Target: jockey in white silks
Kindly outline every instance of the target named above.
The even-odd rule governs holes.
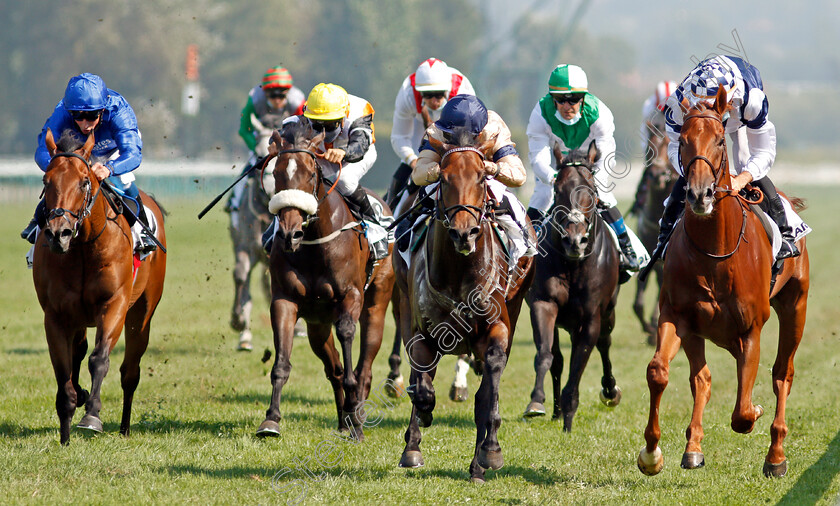
[[[738,191],[748,183],[762,190],[770,205],[769,215],[777,223],[782,239],[782,245],[776,256],[777,260],[799,256],[800,252],[796,245],[792,227],[788,223],[782,201],[768,175],[776,154],[776,140],[775,127],[768,117],[769,106],[758,69],[742,59],[734,56],[718,56],[703,61],[695,67],[667,100],[665,108],[666,132],[669,138],[668,154],[672,164],[681,175],[666,203],[660,225],[660,234],[655,256],[659,256],[664,248],[671,231],[682,213],[686,196],[684,171],[679,159],[679,141],[683,120],[684,99],[690,108],[702,100],[712,104],[720,86],[726,90],[727,101],[733,107],[723,118],[724,129],[731,139],[735,175],[732,179],[732,190]]]
[[[402,191],[407,185],[412,188],[406,193],[413,193],[416,189],[410,181],[410,175],[416,164],[419,156],[419,148],[426,130],[432,123],[440,118],[442,109],[447,101],[460,94],[475,95],[474,88],[468,79],[458,70],[435,58],[429,58],[421,63],[414,73],[405,78],[397,94],[395,105],[392,129],[390,137],[392,148],[401,161],[394,175],[387,193],[387,200],[392,209],[396,206]]]
[[[534,192],[529,203],[528,215],[533,222],[541,223],[553,203],[553,182],[557,172],[552,164],[552,153],[556,147],[564,154],[588,145],[594,140],[602,156],[595,162],[594,173],[599,202],[599,214],[614,231],[617,237],[621,254],[621,271],[637,271],[641,268],[640,255],[635,250],[614,196],[610,189],[609,175],[615,164],[616,143],[614,137],[615,126],[613,116],[609,108],[595,96],[588,92],[588,82],[585,72],[578,66],[562,64],[553,69],[548,81],[548,93],[536,104],[531,113],[527,129],[530,163],[536,177]]]

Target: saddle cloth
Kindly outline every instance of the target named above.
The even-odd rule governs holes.
[[[131,228],[132,244],[132,250],[133,252],[138,243],[140,235],[144,232],[138,220]],[[149,222],[148,227],[157,238],[157,221],[155,216],[151,209],[144,205],[146,216]],[[140,255],[140,260],[141,260],[148,256],[151,252],[147,252]]]

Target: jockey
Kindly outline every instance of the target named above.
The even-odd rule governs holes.
[[[800,255],[780,197],[768,175],[776,154],[776,142],[775,127],[768,119],[768,101],[763,91],[763,84],[758,69],[742,59],[734,56],[719,56],[703,61],[692,70],[665,103],[666,132],[669,138],[668,154],[672,164],[681,175],[667,201],[660,224],[660,235],[655,255],[661,255],[671,231],[683,211],[686,194],[684,173],[679,158],[679,141],[683,118],[683,99],[692,107],[700,101],[713,102],[720,86],[726,90],[728,103],[733,107],[723,120],[725,130],[732,140],[733,165],[736,176],[732,178],[732,189],[738,191],[749,183],[761,189],[770,204],[770,216],[777,224],[782,237],[782,246],[775,259],[779,260]]]
[[[621,270],[639,271],[640,261],[634,250],[615,197],[609,189],[609,173],[614,165],[615,140],[613,115],[608,107],[596,97],[588,92],[588,81],[584,72],[579,66],[563,64],[557,66],[551,73],[548,83],[549,92],[533,107],[526,132],[529,140],[529,159],[536,176],[535,188],[529,204],[528,215],[535,224],[541,222],[553,204],[553,181],[557,173],[551,163],[553,148],[557,147],[565,153],[588,145],[593,139],[602,155],[596,162],[594,175],[597,189],[601,217],[616,233],[622,255]]]
[[[665,124],[664,109],[666,100],[678,86],[674,81],[661,81],[657,85],[653,94],[647,98],[642,107],[642,122],[640,128],[640,145],[645,157],[645,168],[639,182],[630,214],[638,213],[642,209],[647,191],[648,173],[650,169],[650,162],[657,154],[650,151],[650,141],[654,136],[665,137]]]
[[[336,188],[342,196],[358,208],[362,219],[372,224],[379,225],[378,214],[369,201],[367,193],[359,183],[361,178],[369,171],[377,157],[373,122],[374,110],[371,104],[365,99],[349,94],[339,85],[320,83],[312,89],[308,97],[303,114],[287,118],[282,124],[308,122],[316,132],[324,132],[325,136],[319,148],[324,151],[324,157],[316,160],[326,178],[338,178]],[[384,258],[388,253],[387,236],[386,241],[373,244],[376,259]],[[270,226],[269,232],[274,232]]]
[[[511,133],[504,121],[495,111],[488,110],[481,100],[473,95],[460,94],[451,98],[443,108],[439,119],[427,128],[420,149],[420,153],[411,175],[413,183],[418,186],[426,186],[439,180],[441,157],[432,147],[428,139],[434,139],[447,144],[453,144],[452,133],[465,127],[474,136],[471,145],[479,146],[491,139],[495,141],[485,154],[484,163],[487,175],[492,179],[487,180],[488,191],[501,207],[509,211],[509,215],[497,215],[497,221],[504,230],[514,247],[511,253],[513,263],[523,255],[532,256],[536,251],[528,238],[525,228],[525,208],[508,188],[521,186],[526,180],[526,171],[511,139]]]
[[[240,175],[251,169],[258,159],[267,155],[267,140],[273,131],[279,128],[286,118],[302,113],[305,100],[303,92],[293,85],[293,78],[286,68],[278,66],[267,70],[263,76],[261,83],[250,90],[247,102],[241,113],[239,134],[250,151],[250,156]],[[238,210],[247,180],[243,179],[234,188],[225,210],[234,214]]]
[[[48,128],[58,137],[68,130],[82,143],[92,132],[96,142],[91,155],[94,160],[90,169],[100,181],[107,178],[114,188],[138,204],[137,216],[145,225],[149,224],[135,181],[133,172],[140,165],[142,158],[142,141],[134,111],[124,97],[107,87],[100,76],[88,73],[83,73],[70,79],[63,97],[47,120],[38,138],[35,160],[42,171],[46,171],[51,159],[45,140]],[[20,235],[34,244],[38,231],[46,225],[45,203],[42,198],[36,209],[34,218]],[[156,245],[143,229],[134,223],[134,219],[126,215],[129,222],[135,229],[135,252],[146,254],[156,249]]]
[[[442,107],[449,99],[459,94],[475,95],[473,87],[468,79],[458,70],[447,66],[446,62],[433,58],[429,58],[420,64],[415,72],[404,79],[396,98],[392,130],[390,139],[393,150],[401,160],[401,164],[396,171],[387,193],[388,204],[393,210],[398,200],[398,194],[409,184],[409,177],[417,162],[419,147],[427,127],[440,117]]]

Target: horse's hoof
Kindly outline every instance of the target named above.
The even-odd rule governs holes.
[[[471,483],[479,485],[483,485],[486,483],[485,478],[477,476],[472,476],[470,479]]]
[[[504,463],[503,455],[501,450],[491,451],[487,451],[481,447],[478,456],[478,463],[482,468],[487,469],[497,470],[503,467]]]
[[[756,416],[756,420],[758,420],[764,413],[764,408],[760,405],[755,405],[754,408]]]
[[[452,401],[459,402],[465,402],[468,398],[468,389],[465,387],[457,387],[452,385],[449,393],[449,397]]]
[[[256,436],[260,438],[271,437],[279,437],[280,433],[280,428],[278,422],[271,420],[267,419],[261,424],[256,432]]]
[[[420,451],[410,450],[405,450],[403,453],[399,463],[399,467],[404,468],[418,468],[424,466],[424,461],[422,455]]]
[[[612,398],[608,397],[606,389],[602,389],[600,392],[600,399],[602,403],[608,407],[615,407],[620,404],[621,398],[621,391],[619,387],[615,385],[615,392]]]
[[[418,410],[416,418],[417,418],[419,426],[425,428],[431,426],[433,419],[433,414],[430,412],[423,412]]]
[[[403,376],[401,374],[395,378],[389,378],[390,381],[385,383],[384,388],[387,395],[392,398],[400,398],[406,395],[404,380]]]
[[[103,433],[103,426],[101,421],[98,417],[91,415],[85,415],[81,420],[77,426],[78,428],[88,430],[94,433]]]
[[[252,342],[250,341],[240,341],[237,347],[237,351],[247,351],[249,352],[253,350]]]
[[[527,407],[523,415],[524,417],[528,418],[540,416],[544,416],[546,414],[544,405],[539,402],[532,401]]]
[[[685,452],[682,457],[680,466],[684,469],[696,469],[701,468],[705,466],[705,461],[703,452]]]
[[[763,473],[765,477],[772,478],[780,478],[786,475],[787,469],[787,459],[778,464],[773,464],[769,462],[765,461],[763,468]]]
[[[645,446],[641,450],[637,460],[637,465],[640,471],[644,474],[650,476],[658,474],[664,466],[664,459],[661,450],[658,446],[653,453],[647,453]]]

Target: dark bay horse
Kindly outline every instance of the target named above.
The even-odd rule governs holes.
[[[644,172],[646,193],[639,217],[637,230],[639,239],[648,251],[654,251],[657,243],[659,228],[659,221],[664,211],[664,200],[669,196],[678,177],[676,171],[671,164],[667,152],[669,140],[662,131],[650,131],[646,156],[646,167]],[[636,292],[633,307],[634,312],[648,336],[649,345],[655,345],[656,327],[658,320],[659,312],[658,305],[654,306],[650,320],[646,315],[644,297],[650,276],[643,281],[637,279]],[[662,285],[662,262],[657,262],[653,269],[657,277],[657,295]]]
[[[350,430],[354,438],[363,439],[364,403],[370,392],[372,376],[371,366],[381,344],[386,310],[392,293],[394,278],[390,257],[376,263],[368,278],[369,246],[344,199],[322,175],[315,150],[323,138],[323,133],[316,135],[307,125],[291,124],[285,127],[283,137],[275,131],[270,152],[278,157],[274,167],[275,194],[270,204],[271,211],[278,217],[278,226],[270,255],[271,297],[270,310],[276,355],[271,373],[272,391],[271,401],[264,420],[257,431],[258,436],[279,436],[279,406],[282,389],[289,377],[295,323],[300,316],[306,321],[310,347],[324,364],[326,376],[333,388],[340,430]],[[360,355],[357,366],[353,369],[351,352],[357,322],[361,324]],[[335,347],[332,332],[333,325],[342,349],[343,363]]]
[[[678,223],[670,241],[665,262],[656,350],[646,372],[650,393],[650,416],[645,432],[646,445],[640,452],[637,463],[643,474],[657,474],[665,464],[660,447],[659,404],[669,378],[669,365],[682,345],[690,365],[689,381],[694,399],[692,417],[686,432],[687,442],[680,466],[689,469],[702,467],[705,463],[700,444],[703,438],[702,415],[710,396],[711,374],[704,353],[706,339],[730,352],[737,361],[738,390],[730,427],[736,432],[749,434],[764,408],[752,403],[752,391],[759,367],[760,333],[773,307],[779,318],[779,345],[772,371],[773,389],[777,397],[776,413],[770,427],[771,443],[762,468],[765,476],[781,477],[786,473],[787,463],[782,445],[788,431],[785,419],[785,407],[794,374],[793,359],[803,334],[809,285],[809,261],[804,238],[797,242],[802,256],[785,260],[771,293],[771,265],[774,260],[770,243],[758,218],[748,210],[742,198],[731,189],[722,116],[729,108],[724,90],[721,86],[713,106],[702,103],[686,111],[680,137],[680,154],[687,182],[686,209],[682,224]]]
[[[144,260],[133,275],[132,241],[130,228],[125,218],[115,213],[109,205],[98,181],[91,170],[90,154],[94,146],[94,135],[90,135],[82,146],[71,136],[63,136],[56,145],[52,133],[47,131],[46,144],[52,158],[43,179],[47,218],[46,227],[38,237],[35,247],[33,274],[36,292],[44,314],[45,331],[57,384],[56,408],[60,424],[60,440],[63,445],[69,443],[70,425],[76,408],[85,405],[85,414],[78,427],[102,433],[100,390],[110,364],[109,356],[125,326],[125,356],[120,371],[124,397],[120,434],[129,435],[132,399],[140,378],[140,360],[148,345],[151,319],[162,295],[166,265],[166,254],[159,248]],[[80,365],[87,352],[87,327],[96,327],[95,343],[89,361],[92,383],[90,393],[79,385]],[[154,214],[158,225],[157,237],[164,246],[166,241],[161,210],[153,199],[141,191],[142,201]]]
[[[593,348],[599,349],[603,367],[601,401],[612,408],[620,403],[621,393],[613,376],[609,352],[612,331],[615,324],[615,308],[619,291],[619,254],[611,235],[597,210],[597,194],[592,169],[600,154],[593,140],[587,152],[574,151],[563,157],[561,153],[554,153],[559,165],[554,185],[554,204],[546,221],[547,229],[540,242],[540,254],[537,258],[535,280],[528,294],[534,341],[537,349],[535,360],[536,379],[530,402],[524,414],[528,417],[545,415],[545,393],[543,388],[546,372],[551,371],[554,399],[553,419],[563,418],[563,431],[570,432],[578,404],[579,383]],[[563,369],[563,358],[559,346],[559,327],[570,333],[572,346],[567,383],[561,392],[561,376]]]
[[[484,483],[485,469],[500,469],[504,463],[497,434],[501,421],[498,396],[501,376],[507,362],[522,301],[533,277],[533,257],[524,257],[511,269],[502,244],[493,229],[484,161],[485,154],[492,146],[492,139],[480,147],[444,145],[433,139],[432,146],[441,156],[441,170],[434,218],[429,226],[424,245],[412,253],[409,268],[398,254],[393,256],[400,294],[400,330],[411,367],[411,373],[408,390],[413,403],[411,416],[405,436],[406,445],[398,466],[410,469],[425,465],[419,446],[421,439],[420,427],[430,426],[435,405],[435,391],[432,383],[441,355],[471,353],[483,366],[483,376],[475,397],[476,444],[469,469],[472,481]]]

